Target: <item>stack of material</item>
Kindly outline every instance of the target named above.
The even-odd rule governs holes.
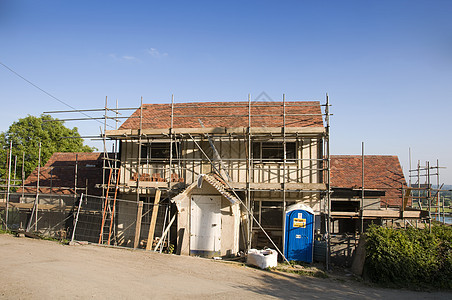
[[[251,249],[248,251],[247,260],[247,264],[256,266],[262,269],[264,269],[274,267],[278,266],[277,265],[277,260],[278,254],[276,250],[271,249],[259,250],[255,249]]]

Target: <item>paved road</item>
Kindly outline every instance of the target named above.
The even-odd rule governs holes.
[[[342,280],[313,278],[283,273],[268,272],[233,264],[198,258],[161,254],[150,252],[108,248],[90,245],[66,246],[55,242],[14,237],[9,235],[0,234],[0,298],[11,299],[43,299],[47,298],[72,299],[94,298],[99,299],[181,299],[273,299],[277,298],[290,299],[371,299],[379,298],[394,299],[452,299],[452,293],[425,293],[399,290],[372,288],[352,280]]]

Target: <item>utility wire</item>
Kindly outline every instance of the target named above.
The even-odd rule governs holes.
[[[62,104],[82,114],[89,118],[98,122],[102,124],[104,124],[104,123],[97,119],[87,114],[80,110],[79,110],[67,103],[54,96],[48,92],[38,86],[21,75],[0,61],[0,64],[14,74],[34,87],[50,97],[56,100]],[[114,128],[113,127],[113,126],[107,124],[107,126]]]

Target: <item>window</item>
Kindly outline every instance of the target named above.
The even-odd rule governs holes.
[[[142,145],[141,150],[141,163],[145,163],[149,161],[164,161],[169,160],[170,156],[170,143],[151,143]],[[174,161],[179,157],[181,152],[180,147],[180,143],[175,142],[172,146],[172,154]]]
[[[253,142],[253,158],[255,162],[279,162],[283,161],[284,157],[284,147],[283,142]],[[286,160],[292,160],[296,159],[296,142],[286,142]]]
[[[254,209],[253,213],[255,217],[260,223],[263,226],[267,228],[282,228],[283,210],[283,203],[280,201],[262,201],[254,200]]]

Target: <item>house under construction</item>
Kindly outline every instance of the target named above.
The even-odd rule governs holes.
[[[120,167],[114,170],[119,174],[119,198],[154,203],[157,193],[161,199],[171,199],[177,204],[178,212],[177,223],[178,245],[181,249],[181,253],[208,256],[235,254],[241,249],[271,245],[266,233],[279,248],[283,243],[283,224],[284,214],[288,205],[303,202],[316,211],[320,225],[320,214],[327,211],[325,200],[329,190],[324,181],[328,157],[328,129],[324,122],[320,103],[315,101],[283,101],[276,102],[215,102],[168,104],[147,104],[140,107],[116,130],[106,131],[106,137],[120,141],[119,152]],[[130,229],[129,234],[134,235],[134,231]]]
[[[240,251],[252,248],[275,247],[284,250],[286,213],[294,204],[301,205],[313,213],[313,234],[316,240],[314,254],[321,253],[316,259],[328,263],[330,254],[349,258],[360,234],[371,222],[384,225],[387,220],[406,219],[419,220],[429,218],[424,211],[411,209],[411,195],[396,156],[330,156],[329,149],[330,134],[328,96],[325,104],[315,101],[286,101],[284,97],[281,101],[199,102],[159,104],[141,104],[139,108],[106,108],[85,111],[102,111],[104,123],[103,141],[114,141],[114,153],[72,154],[55,154],[44,167],[40,167],[10,195],[9,188],[5,203],[0,203],[7,213],[13,208],[9,221],[6,212],[6,224],[11,224],[11,216],[16,216],[15,227],[40,231],[40,224],[46,223],[46,231],[55,233],[61,230],[69,238],[103,244],[160,250],[176,245],[176,253],[209,257],[236,255]],[[107,120],[112,119],[117,122],[121,117],[127,120],[117,129],[107,131]],[[133,110],[132,115],[126,118],[118,115],[127,110]],[[305,225],[300,217],[294,224]]]

